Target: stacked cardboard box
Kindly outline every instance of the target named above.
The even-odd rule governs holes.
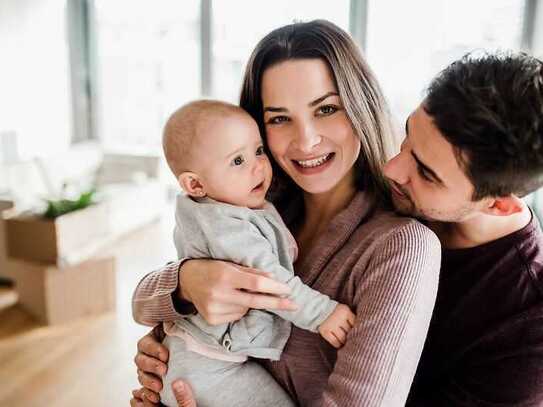
[[[10,258],[33,261],[59,265],[74,264],[87,257],[95,246],[108,236],[108,218],[105,204],[96,204],[84,209],[65,214],[53,220],[32,214],[22,214],[6,218],[6,227],[7,253]]]
[[[10,263],[7,275],[14,280],[20,305],[41,322],[48,324],[57,324],[66,322],[86,316],[95,315],[115,309],[115,269],[114,259],[110,258],[89,260],[74,266],[61,267],[18,260]]]
[[[3,267],[2,275],[13,280],[19,297],[19,304],[40,321],[47,324],[57,324],[67,322],[84,316],[93,315],[114,310],[115,306],[115,263],[113,258],[96,258],[96,250],[103,242],[107,234],[107,211],[103,205],[96,205],[88,208],[70,213],[51,220],[37,216],[21,214],[3,219],[5,232],[6,248],[8,258]]]

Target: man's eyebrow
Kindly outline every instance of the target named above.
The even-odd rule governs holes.
[[[443,181],[441,179],[434,171],[421,161],[413,150],[411,150],[411,154],[415,160],[419,168],[423,170],[426,173],[432,178],[433,178],[435,182],[439,184],[444,186],[445,185]]]
[[[320,103],[326,99],[331,96],[339,96],[338,92],[333,91],[329,92],[309,103],[308,106],[312,107],[319,104]],[[282,112],[286,112],[289,110],[283,107],[266,106],[265,108],[264,106],[263,112],[275,112],[273,113]]]

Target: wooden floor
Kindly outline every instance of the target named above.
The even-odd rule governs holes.
[[[139,279],[148,272],[176,257],[172,241],[172,229],[173,213],[167,213],[162,221],[145,227],[114,245],[108,252],[117,257],[117,311],[113,313],[56,327],[41,326],[17,306],[0,311],[0,406],[13,407],[37,407],[46,406],[65,407],[128,406],[132,391],[137,385],[136,371],[133,362],[137,340],[150,329],[133,323],[130,305],[131,295]]]

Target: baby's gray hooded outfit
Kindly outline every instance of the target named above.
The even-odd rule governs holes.
[[[263,209],[251,209],[222,203],[206,198],[196,201],[185,195],[179,195],[177,199],[174,239],[179,258],[207,258],[227,261],[272,273],[274,279],[286,283],[291,289],[290,299],[298,305],[297,311],[271,311],[250,310],[243,318],[236,322],[214,326],[209,325],[198,313],[164,325],[168,336],[164,342],[170,347],[170,359],[168,373],[164,380],[164,389],[169,390],[169,380],[191,377],[190,383],[194,387],[200,385],[200,395],[197,387],[194,392],[200,405],[224,405],[224,392],[235,391],[242,378],[246,393],[256,384],[251,398],[235,398],[235,406],[254,405],[289,405],[288,396],[273,381],[267,372],[253,362],[240,363],[250,357],[278,360],[290,334],[290,321],[300,328],[316,332],[319,326],[335,309],[337,302],[305,285],[294,273],[293,266],[297,250],[294,239],[284,224],[274,207],[268,202]],[[224,360],[241,372],[228,375],[232,378],[210,387],[212,374],[225,375]],[[171,355],[174,348],[178,354],[192,351],[190,357],[200,359],[189,366],[177,366],[186,364],[188,355]],[[189,342],[198,343],[198,347],[190,346]],[[209,367],[216,364],[216,373]],[[241,370],[250,371],[250,374],[242,374]],[[247,377],[255,383],[246,383]],[[199,367],[194,364],[200,365],[204,371],[199,372]],[[172,346],[175,341],[183,342]]]

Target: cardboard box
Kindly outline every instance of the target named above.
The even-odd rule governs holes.
[[[7,253],[8,257],[30,261],[61,265],[78,263],[88,257],[89,247],[95,247],[96,243],[107,237],[109,230],[109,222],[106,204],[97,204],[86,208],[63,215],[55,219],[47,219],[37,215],[20,215],[7,218],[5,222]]]
[[[41,322],[48,324],[58,324],[68,322],[83,317],[115,310],[115,262],[113,258],[92,259],[78,265],[61,268],[53,265],[48,265],[23,261],[10,261],[8,268],[8,277],[14,280],[19,299],[19,304]]]

